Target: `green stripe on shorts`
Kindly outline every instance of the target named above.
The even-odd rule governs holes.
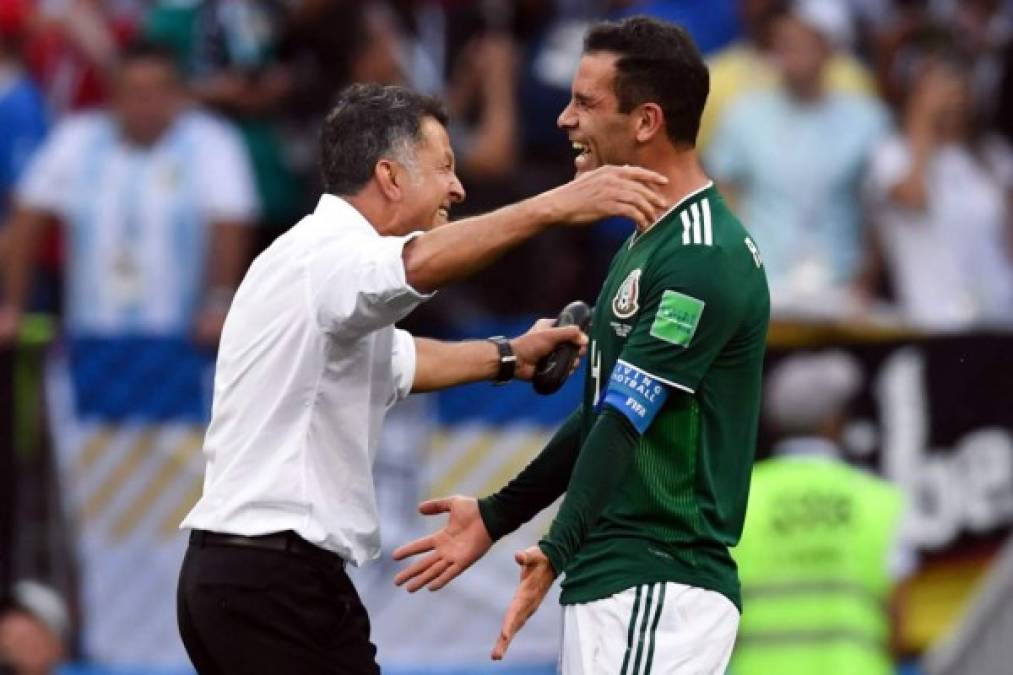
[[[625,675],[630,657],[637,616],[640,605],[642,586],[636,587],[635,600],[629,623],[627,641],[627,645],[623,662],[621,667],[620,674]]]

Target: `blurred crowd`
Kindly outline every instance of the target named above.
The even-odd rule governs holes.
[[[213,344],[233,290],[254,254],[311,208],[319,189],[315,160],[318,126],[337,90],[353,81],[404,83],[444,98],[453,115],[452,136],[468,198],[457,214],[488,210],[571,178],[572,152],[554,120],[565,105],[585,26],[596,19],[642,13],[680,22],[692,32],[711,64],[712,91],[698,145],[706,166],[751,230],[767,262],[776,315],[784,319],[893,324],[943,330],[1009,325],[1013,319],[1013,155],[1009,149],[1013,127],[1013,9],[1001,0],[386,0],[0,0],[0,238],[4,285],[0,337],[12,334],[25,310],[57,311],[78,331],[186,331]],[[616,246],[632,225],[617,220],[590,230],[550,234],[513,253],[474,281],[447,291],[412,319],[416,329],[433,330],[499,315],[554,312],[570,298],[592,298]]]
[[[592,21],[643,13],[680,23],[694,36],[711,65],[711,92],[698,144],[705,166],[752,233],[765,259],[777,320],[946,331],[1013,327],[1013,3],[1002,0],[0,0],[0,345],[17,335],[28,312],[58,314],[69,333],[92,336],[180,336],[213,347],[235,288],[255,254],[312,208],[319,193],[316,152],[320,124],[338,90],[351,82],[401,83],[443,98],[452,114],[451,135],[467,197],[452,217],[486,211],[564,182],[573,176],[573,150],[555,120],[567,103],[584,31]],[[443,291],[407,319],[416,333],[477,332],[483,322],[535,313],[552,315],[573,298],[593,301],[615,249],[633,228],[617,218],[589,229],[553,231],[516,250],[474,279]],[[46,661],[24,672],[44,672],[59,659],[67,631],[66,606],[29,582],[0,611],[0,656],[17,662],[15,642]],[[796,373],[768,398],[795,415],[795,444],[826,453],[838,443],[837,409],[815,410],[812,392],[853,368],[837,359],[798,386]]]

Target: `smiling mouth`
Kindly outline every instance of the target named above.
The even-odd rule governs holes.
[[[450,206],[441,206],[437,211],[437,217],[443,220],[449,220]]]
[[[585,156],[590,152],[590,148],[586,144],[576,141],[571,141],[572,147],[577,157]]]

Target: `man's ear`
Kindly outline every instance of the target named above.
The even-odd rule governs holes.
[[[648,102],[637,107],[633,114],[635,129],[635,137],[638,142],[645,143],[650,141],[659,133],[664,133],[665,122],[663,110],[656,103]]]
[[[381,158],[376,163],[374,169],[374,176],[382,192],[387,199],[393,202],[398,202],[402,200],[404,173],[402,169],[397,163],[385,158]]]

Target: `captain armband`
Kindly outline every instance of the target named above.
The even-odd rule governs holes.
[[[640,434],[644,433],[663,406],[668,396],[668,388],[662,381],[630,364],[620,361],[615,366],[610,377],[603,403],[608,404],[627,417]]]

